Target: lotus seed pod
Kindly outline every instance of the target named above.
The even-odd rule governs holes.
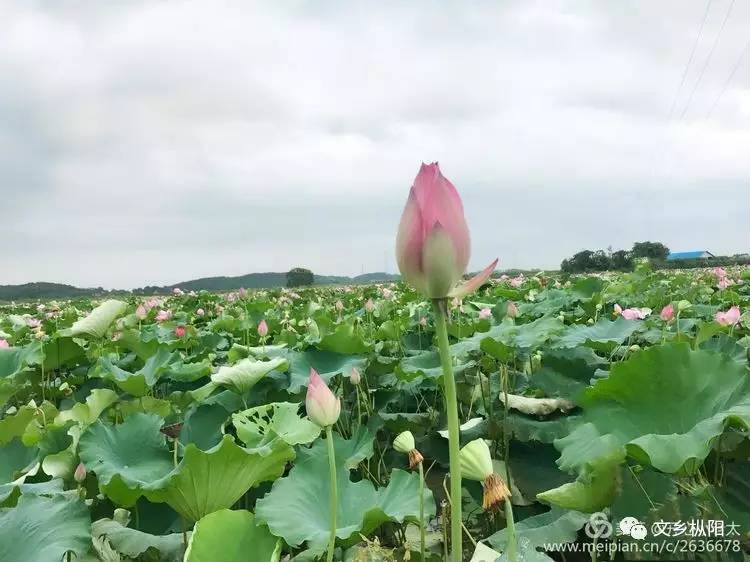
[[[492,459],[488,445],[484,439],[479,438],[472,441],[463,447],[460,451],[460,460],[462,475],[463,478],[482,482],[493,473]]]
[[[407,454],[412,450],[415,449],[415,441],[412,433],[408,430],[401,433],[394,439],[393,446],[395,450],[402,453]]]

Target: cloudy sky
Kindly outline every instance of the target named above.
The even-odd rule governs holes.
[[[750,3],[712,0],[698,44],[706,0],[589,0],[311,2],[147,0],[96,2],[88,0],[0,1],[0,284],[42,280],[125,288],[208,276],[284,270],[302,264],[321,274],[348,274],[396,268],[393,247],[402,206],[421,161],[437,161],[462,194],[473,239],[472,270],[498,256],[505,267],[555,267],[563,258],[583,248],[629,247],[635,240],[659,239],[675,250],[706,249],[718,254],[750,251]]]

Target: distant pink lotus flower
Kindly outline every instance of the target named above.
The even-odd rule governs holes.
[[[355,385],[359,385],[361,380],[361,375],[359,371],[356,367],[353,367],[350,374],[350,382]]]
[[[203,308],[198,308],[196,311],[196,315],[200,317],[203,317],[205,314],[205,312]]]
[[[159,306],[160,302],[160,300],[154,297],[153,297],[146,301],[146,306],[149,310]]]
[[[231,303],[235,302],[238,298],[238,296],[236,293],[232,292],[226,296],[226,300]]]
[[[734,284],[732,280],[727,277],[722,277],[718,279],[717,283],[717,287],[721,290],[723,290]]]
[[[490,308],[483,308],[479,311],[478,315],[480,319],[488,319],[491,317],[492,313]]]
[[[663,321],[667,322],[671,322],[675,317],[675,312],[673,304],[669,303],[668,305],[664,306],[660,313],[660,317]]]
[[[616,315],[621,315],[623,311],[622,307],[618,304],[616,303],[613,308],[615,316]]]
[[[518,311],[519,313],[517,306],[513,301],[509,301],[506,308],[506,315],[510,318],[516,318],[518,315]]]
[[[185,293],[179,288],[174,288],[173,290],[173,294],[177,296],[181,296]]]
[[[262,319],[258,325],[257,328],[257,332],[261,338],[265,338],[267,336],[268,332],[268,326],[265,320],[266,319]]]
[[[509,276],[506,274],[502,274],[499,279],[502,281],[505,281],[509,279]]]
[[[375,307],[373,300],[370,297],[365,303],[365,309],[368,313],[372,313]]]
[[[315,369],[311,368],[305,403],[308,417],[312,421],[317,425],[323,428],[335,424],[339,417],[341,406],[340,400],[334,395],[320,376]]]
[[[335,305],[335,309],[339,312],[343,311],[344,307],[344,305],[343,303],[340,299],[336,301]]]
[[[247,295],[247,290],[243,287],[241,287],[238,292],[238,294],[241,299],[245,299]]]
[[[37,311],[41,313],[42,312],[46,309],[46,306],[43,304],[38,304],[36,308],[37,308]]]
[[[381,293],[384,299],[389,300],[393,297],[393,291],[387,288],[381,288]]]
[[[724,312],[720,311],[716,313],[715,318],[716,322],[723,326],[732,326],[736,325],[739,321],[741,315],[740,310],[738,306],[732,306],[728,311]]]
[[[725,269],[722,267],[717,267],[715,268],[714,268],[713,272],[717,279],[721,279],[727,277],[727,273]]]
[[[35,318],[29,318],[31,317],[27,318],[26,319],[26,324],[29,328],[34,329],[41,327],[41,321]]]
[[[464,216],[462,201],[454,185],[442,175],[437,163],[422,165],[412,187],[399,225],[396,248],[398,265],[404,280],[428,298],[462,297],[475,291],[489,278],[497,263],[497,259],[471,280],[457,287],[467,267],[470,256],[470,240],[468,228]]]
[[[145,306],[142,304],[136,308],[135,316],[136,314],[137,319],[142,320],[144,320],[147,316],[148,311],[147,311]]]
[[[156,318],[155,318],[157,322],[164,322],[169,320],[172,318],[172,314],[171,310],[166,310],[162,309],[157,313]]]
[[[640,320],[644,319],[651,314],[651,309],[639,308],[629,308],[625,309],[621,312],[623,318],[630,320]]]
[[[10,347],[9,343],[4,339],[0,339],[0,349],[6,349]]]
[[[510,284],[512,287],[517,288],[521,286],[524,283],[525,279],[523,275],[522,274],[517,277],[511,279]]]
[[[185,337],[186,331],[186,330],[185,326],[179,325],[175,327],[174,332],[177,338],[181,338]]]

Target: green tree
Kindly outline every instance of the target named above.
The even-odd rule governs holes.
[[[632,270],[633,266],[633,259],[630,252],[623,250],[619,250],[612,253],[611,258],[611,265],[613,269],[624,271],[628,271]]]
[[[638,242],[634,243],[631,254],[633,258],[647,258],[659,260],[665,260],[670,252],[669,248],[665,245],[659,242],[644,241],[646,242]]]
[[[287,274],[287,287],[295,287],[312,285],[314,282],[314,275],[312,271],[305,268],[297,267],[290,270]]]

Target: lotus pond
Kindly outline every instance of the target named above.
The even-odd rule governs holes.
[[[121,561],[257,562],[326,559],[332,520],[329,450],[333,450],[336,479],[335,560],[354,561],[433,560],[446,560],[450,539],[449,453],[442,391],[443,371],[435,342],[435,318],[429,301],[404,285],[267,290],[226,294],[180,293],[164,298],[6,304],[0,307],[0,562]],[[750,316],[750,272],[705,270],[656,272],[642,266],[633,273],[575,277],[541,276],[494,279],[465,300],[450,302],[448,332],[457,392],[462,454],[463,560],[611,560],[612,550],[592,554],[591,545],[619,545],[618,558],[743,560],[750,542]],[[341,402],[340,415],[328,432],[312,422],[304,405],[312,368]],[[661,553],[637,551],[647,540],[666,545]],[[704,546],[680,550],[679,542]]]

